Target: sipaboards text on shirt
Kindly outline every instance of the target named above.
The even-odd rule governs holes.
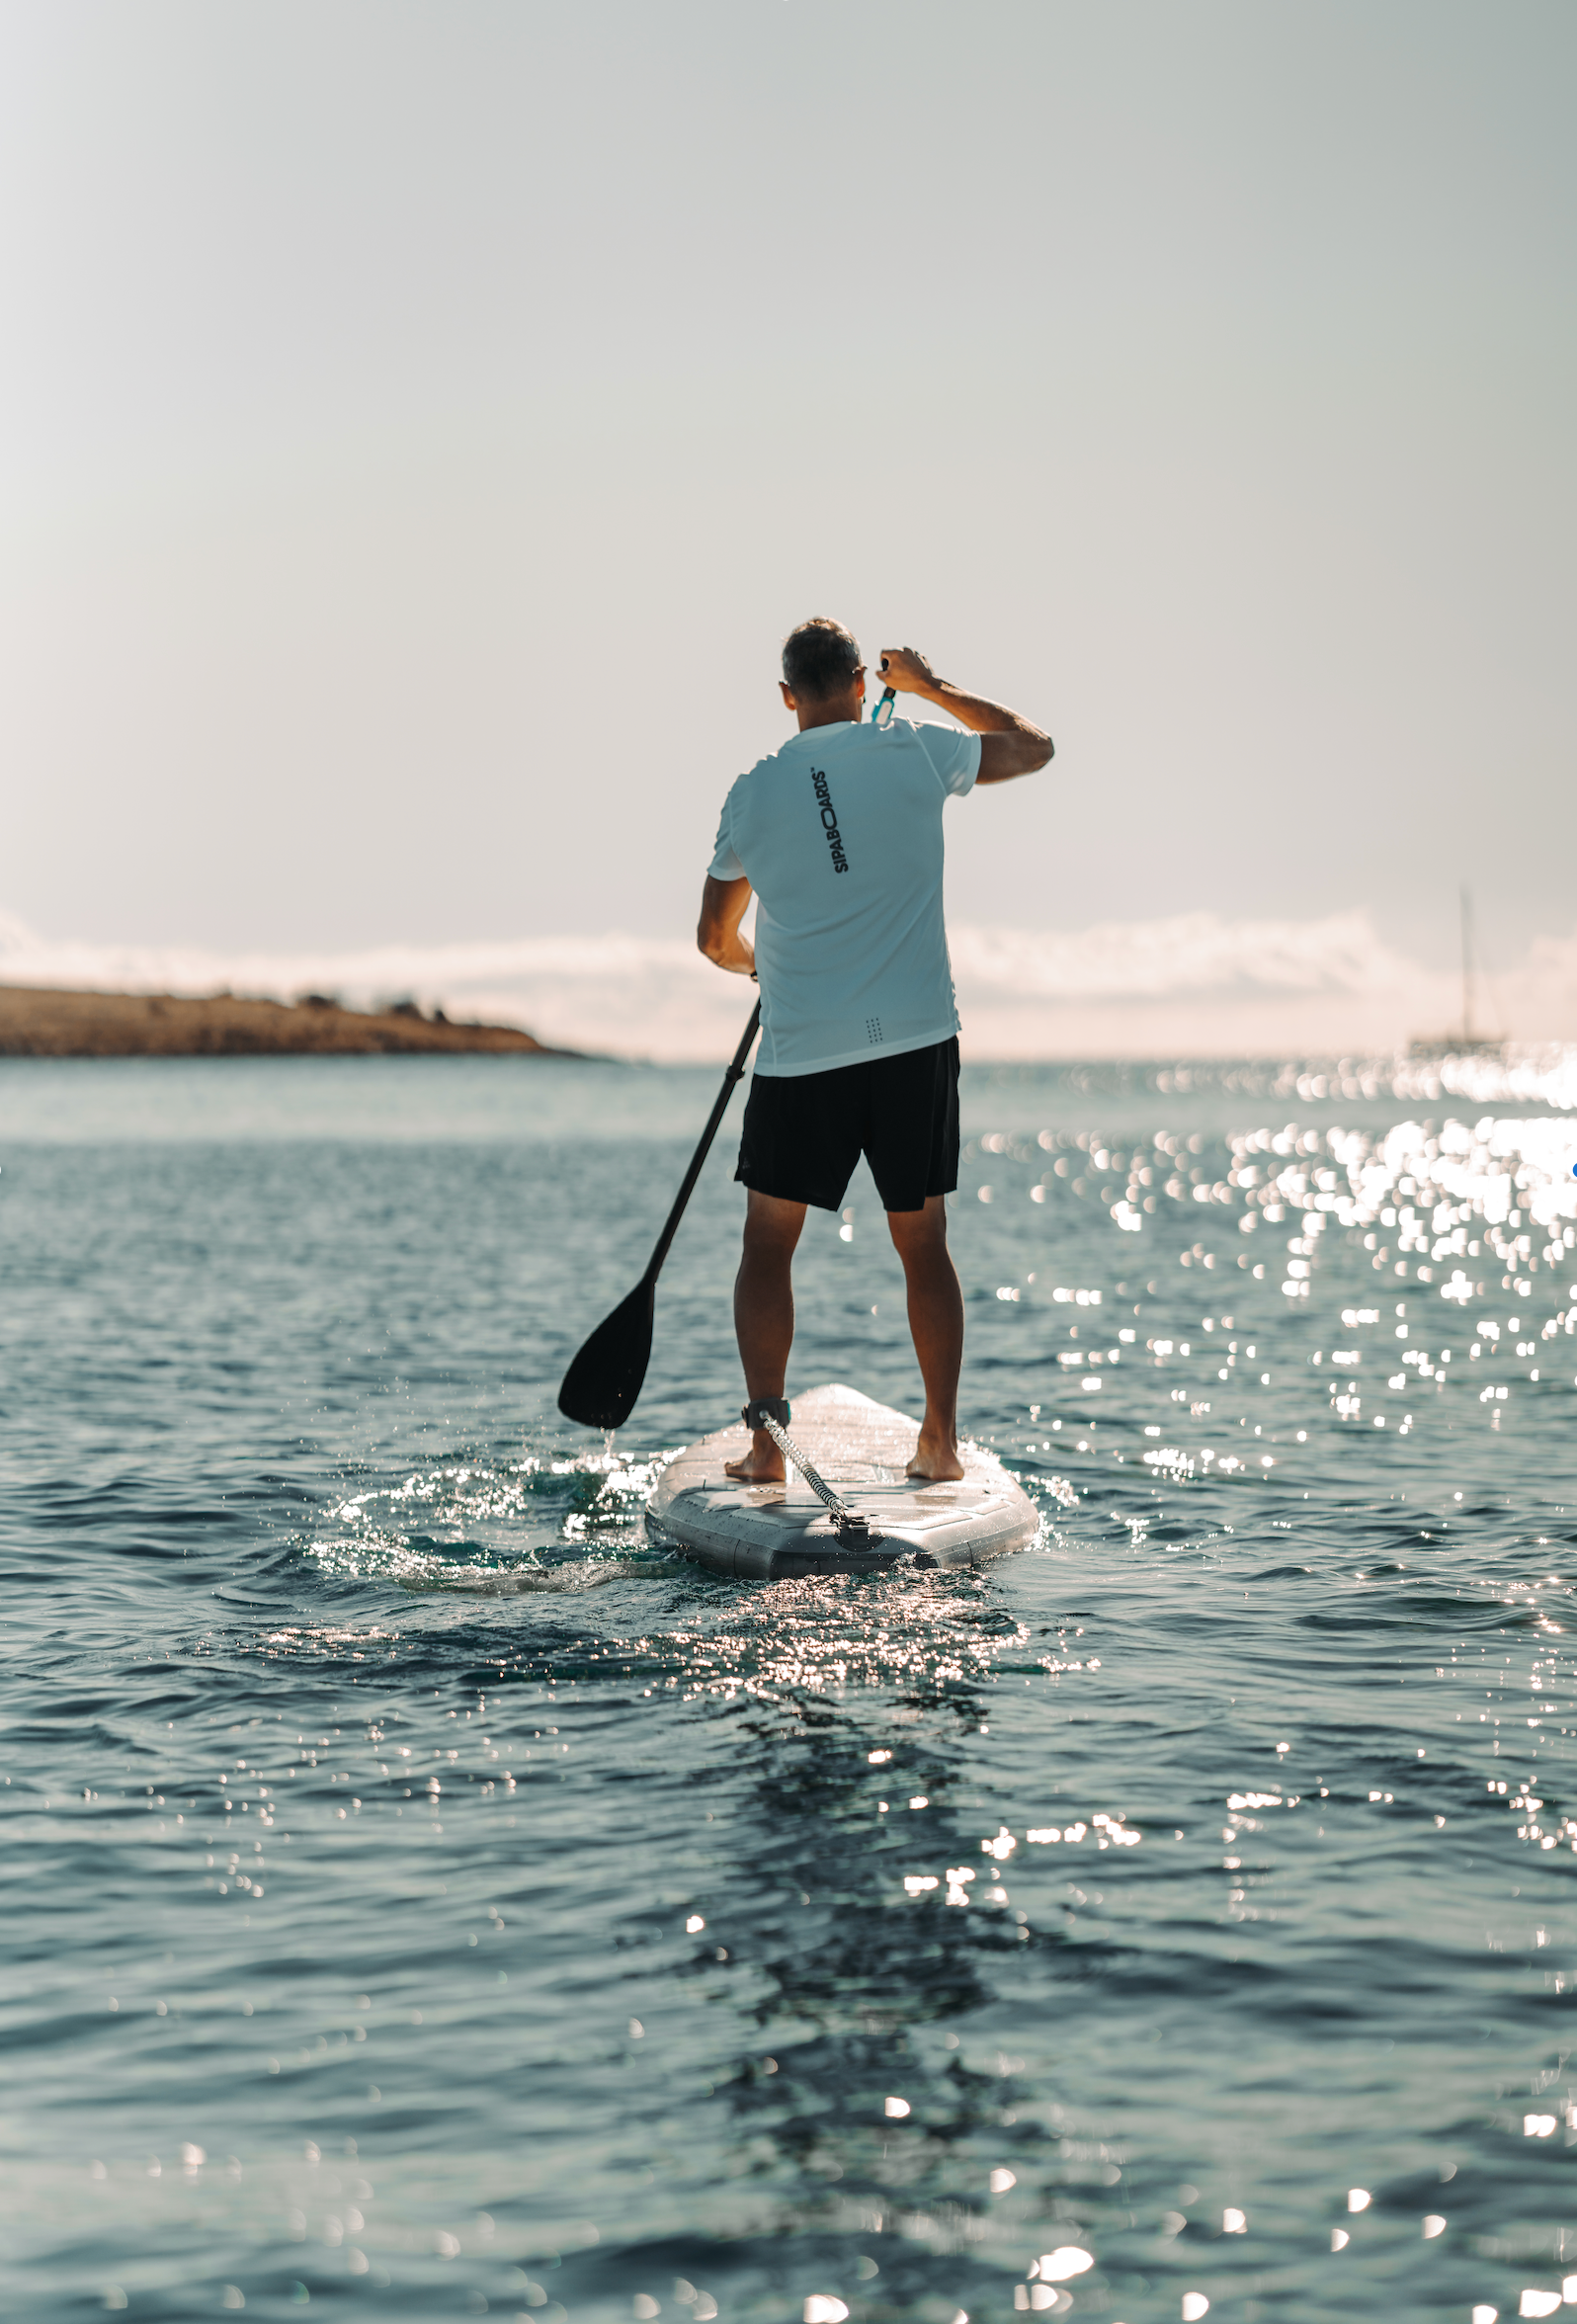
[[[835,811],[831,802],[826,776],[821,770],[810,769],[821,820],[828,840],[832,864],[836,872],[842,874],[850,869],[844,850]]]

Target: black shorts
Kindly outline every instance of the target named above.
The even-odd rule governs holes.
[[[862,1152],[867,1157],[886,1211],[919,1211],[928,1198],[955,1191],[959,1151],[957,1037],[942,1043],[800,1076],[754,1076],[744,1119],[736,1180],[765,1195],[837,1211]]]

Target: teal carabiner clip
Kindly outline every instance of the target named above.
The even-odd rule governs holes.
[[[885,728],[890,722],[896,698],[896,690],[888,684],[872,713],[872,723],[880,728]]]

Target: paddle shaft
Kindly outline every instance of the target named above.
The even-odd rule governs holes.
[[[743,1076],[749,1051],[759,1031],[761,1010],[758,996],[748,1024],[728,1069],[706,1124],[641,1281],[644,1285],[654,1282],[663,1265],[725,1112],[735,1085]]]

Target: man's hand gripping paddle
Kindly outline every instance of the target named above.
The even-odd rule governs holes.
[[[737,1082],[743,1077],[748,1055],[760,1026],[760,1003],[758,999],[646,1270],[634,1289],[595,1330],[573,1359],[561,1384],[557,1407],[567,1418],[587,1426],[616,1430],[626,1420],[640,1393],[651,1353],[656,1281]]]

